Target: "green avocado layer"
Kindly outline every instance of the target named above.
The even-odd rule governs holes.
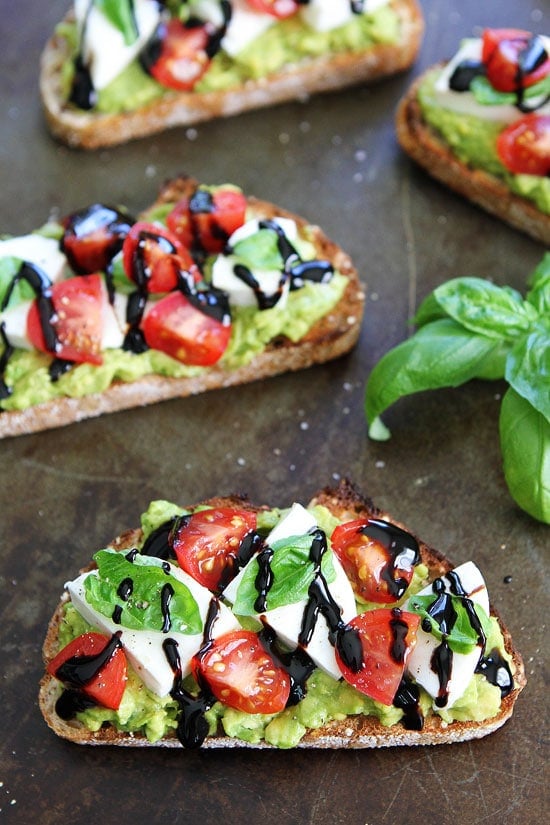
[[[441,107],[434,97],[434,87],[440,69],[433,69],[419,87],[418,98],[425,121],[438,132],[460,161],[473,168],[483,170],[502,180],[512,192],[533,202],[542,213],[550,214],[550,178],[523,174],[517,175],[510,172],[503,166],[497,154],[496,145],[497,136],[507,124],[485,120]]]

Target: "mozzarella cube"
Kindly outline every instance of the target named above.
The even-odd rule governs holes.
[[[417,641],[407,661],[407,672],[436,700],[441,687],[437,674],[431,667],[432,656],[441,643],[435,636],[419,627],[417,634]],[[443,686],[448,695],[445,707],[451,708],[463,694],[472,678],[482,653],[478,646],[468,653],[453,652],[450,680],[447,686]],[[481,573],[473,562],[468,562],[454,569],[468,598],[489,614],[489,600],[486,586]],[[431,583],[416,595],[434,595]],[[452,592],[449,577],[443,577],[446,592]],[[404,607],[406,611],[408,602]]]
[[[82,49],[83,60],[89,69],[93,85],[96,90],[101,90],[119,75],[135,58],[154,32],[161,16],[160,5],[156,0],[134,0],[133,12],[138,32],[137,39],[129,45],[125,43],[123,33],[115,27],[95,4],[90,4],[90,0],[75,0],[75,14],[80,31],[83,38]]]
[[[0,257],[6,257],[10,256],[35,265],[47,275],[51,282],[56,282],[62,278],[67,261],[65,256],[60,250],[58,240],[32,233],[24,236],[14,237],[0,241]]]

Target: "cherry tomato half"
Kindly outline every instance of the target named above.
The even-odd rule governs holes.
[[[160,25],[158,32],[160,45],[158,56],[147,64],[148,71],[162,86],[180,91],[190,91],[205,73],[211,63],[207,50],[212,31],[207,24],[190,27],[184,26],[180,20],[174,18],[169,21]]]
[[[125,239],[122,248],[124,269],[128,277],[151,293],[164,293],[175,289],[178,284],[178,273],[183,270],[191,273],[196,282],[199,278],[198,269],[190,253],[176,236],[168,230],[155,224],[141,221],[133,225]]]
[[[248,5],[254,9],[271,15],[279,19],[283,19],[294,15],[298,10],[300,3],[296,0],[248,0]]]
[[[512,172],[516,174],[527,174],[539,176],[550,176],[550,115],[538,115],[533,113],[517,120],[504,129],[497,138],[497,152],[502,163]]]
[[[127,666],[125,653],[120,645],[112,645],[108,636],[95,632],[89,632],[78,637],[61,650],[47,666],[47,672],[74,689],[79,689],[101,706],[118,710],[125,689],[127,678]],[[101,664],[109,645],[107,661]]]
[[[245,222],[246,198],[242,192],[232,187],[220,187],[212,191],[199,188],[191,198],[185,198],[178,202],[166,220],[168,228],[190,249],[196,245],[208,253],[218,253],[222,251],[230,235]]]
[[[100,204],[95,204],[85,209],[74,213],[63,219],[64,232],[60,245],[74,271],[79,274],[90,274],[105,270],[111,260],[121,247],[124,239],[134,221],[119,211]]]
[[[386,705],[391,705],[402,678],[408,657],[416,642],[416,635],[420,620],[419,615],[388,608],[378,608],[374,610],[369,610],[353,618],[348,626],[358,633],[362,648],[362,664],[356,672],[343,662],[337,646],[335,650],[337,662],[346,681],[371,698]]]
[[[186,364],[201,366],[208,366],[217,362],[226,349],[231,333],[231,326],[220,321],[197,308],[178,290],[163,297],[146,312],[142,325],[142,329],[148,346],[161,351]]]
[[[226,634],[214,640],[205,653],[195,658],[193,665],[193,672],[199,684],[206,682],[215,697],[229,707],[248,713],[277,713],[285,708],[290,692],[290,678],[284,669],[277,665],[263,647],[257,635],[251,631],[241,630]]]
[[[51,323],[57,338],[57,347],[53,349],[47,347],[38,304],[38,299],[33,302],[27,316],[27,335],[33,346],[40,351],[49,353],[59,358],[79,363],[86,362],[99,365],[103,363],[101,354],[104,296],[102,278],[98,273],[93,275],[78,276],[53,284],[51,288],[51,298],[54,311]]]
[[[393,525],[387,525],[387,532],[383,529],[387,523],[374,520],[357,519],[337,526],[331,537],[331,546],[340,561],[356,595],[360,600],[391,605],[402,597],[412,578],[417,557],[417,544],[413,537]],[[405,540],[396,543],[395,538]]]
[[[245,536],[255,530],[257,521],[256,514],[242,509],[222,508],[213,508],[196,512],[186,517],[182,518],[172,536],[172,545],[180,566],[199,583],[211,590],[216,591],[221,584],[226,585],[236,572],[235,562],[238,556],[239,548]]]
[[[527,31],[512,29],[488,29],[483,32],[482,61],[486,67],[487,77],[495,89],[504,92],[514,92],[535,84],[545,78],[550,72],[550,60],[541,43]]]

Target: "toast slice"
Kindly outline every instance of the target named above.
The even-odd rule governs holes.
[[[354,709],[347,716],[345,710],[333,715],[318,713],[311,728],[305,728],[292,744],[285,742],[284,747],[295,746],[303,748],[367,748],[412,745],[429,745],[458,742],[483,737],[502,726],[511,715],[516,701],[526,682],[522,658],[513,643],[510,633],[491,606],[491,615],[498,624],[501,635],[502,653],[507,659],[513,679],[508,691],[503,692],[499,707],[486,718],[469,719],[459,714],[451,722],[429,709],[424,713],[421,725],[414,729],[405,723],[405,717],[383,724],[375,715]],[[79,744],[106,744],[130,746],[182,747],[174,729],[152,742],[140,731],[120,731],[109,721],[92,731],[76,718],[62,720],[56,710],[56,704],[63,690],[62,684],[47,671],[41,682],[39,696],[40,708],[47,723],[57,735]],[[402,530],[407,529],[386,513],[381,511],[348,480],[342,480],[337,487],[321,489],[310,501],[309,508],[323,508],[340,522],[367,519],[383,520]],[[281,746],[281,741],[271,741],[265,732],[247,742],[226,733],[220,722],[216,728],[215,724],[202,743],[203,747],[264,747]],[[427,567],[429,581],[439,580],[453,568],[451,562],[439,552],[418,541],[420,564]],[[69,595],[65,592],[50,622],[43,648],[46,666],[59,651],[59,633]],[[234,507],[260,514],[270,510],[267,506],[256,507],[244,496],[230,496],[201,503],[209,507]],[[143,538],[142,530],[129,530],[113,541],[111,547],[120,552],[140,546]],[[333,681],[334,689],[341,689],[342,679]],[[345,705],[349,711],[349,696]]]
[[[286,101],[301,100],[317,93],[334,91],[353,85],[372,82],[408,69],[418,54],[424,29],[424,23],[420,7],[416,0],[389,0],[398,18],[398,37],[395,42],[369,41],[363,51],[345,51],[297,59],[266,75],[239,81],[230,87],[208,91],[171,91],[136,109],[111,114],[79,109],[67,103],[63,87],[64,67],[74,56],[72,47],[62,28],[50,38],[44,49],[41,61],[40,90],[47,125],[54,136],[71,147],[91,149],[113,145],[160,132],[178,126],[187,126],[216,118],[232,116],[249,110],[272,106]]]
[[[491,214],[546,245],[550,244],[550,215],[544,213],[530,200],[512,192],[504,180],[484,170],[470,166],[456,156],[440,134],[424,120],[418,97],[418,90],[428,73],[433,71],[433,67],[416,79],[398,105],[396,113],[396,131],[399,144],[408,155],[435,179]]]
[[[260,199],[250,196],[247,200],[247,218],[270,219],[274,217],[288,218],[296,223],[298,234],[304,236],[315,251],[314,258],[328,262],[345,280],[345,286],[339,298],[324,315],[317,318],[297,340],[278,334],[250,358],[229,366],[221,359],[212,365],[198,369],[183,377],[174,377],[164,374],[148,374],[131,381],[115,380],[101,392],[91,392],[72,397],[61,395],[23,409],[4,409],[0,414],[0,438],[34,432],[61,426],[103,414],[259,380],[285,372],[300,370],[341,356],[353,348],[359,336],[364,308],[365,291],[350,257],[317,226],[312,226],[303,218]],[[182,176],[166,183],[152,207],[141,217],[147,218],[152,212],[190,197],[197,190],[198,182],[190,177]]]

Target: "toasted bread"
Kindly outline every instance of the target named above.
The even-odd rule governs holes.
[[[71,47],[63,34],[55,33],[45,47],[41,60],[40,89],[47,124],[55,137],[72,147],[91,149],[113,145],[160,132],[176,126],[187,126],[215,118],[232,116],[248,110],[272,106],[289,100],[301,100],[316,93],[333,91],[357,84],[370,82],[406,70],[416,58],[422,39],[424,23],[418,0],[390,0],[401,22],[398,42],[370,44],[363,52],[330,54],[291,63],[278,72],[221,91],[195,92],[171,92],[142,107],[122,113],[110,114],[80,110],[66,103],[62,89],[62,68],[72,58]]]
[[[304,337],[296,342],[280,336],[271,341],[247,363],[233,368],[226,368],[221,361],[207,368],[198,374],[181,378],[168,377],[156,374],[145,376],[132,382],[116,381],[101,393],[94,393],[78,397],[58,397],[22,410],[6,410],[0,413],[0,437],[19,435],[62,426],[102,414],[150,404],[169,399],[197,394],[210,390],[247,383],[289,371],[300,370],[341,356],[354,346],[358,338],[364,309],[365,293],[357,272],[349,256],[318,227],[309,225],[304,219],[265,201],[250,196],[248,202],[252,213],[263,218],[278,216],[291,218],[302,228],[308,227],[308,239],[314,243],[317,257],[330,261],[334,268],[346,277],[348,283],[340,300],[327,315],[314,323]],[[183,176],[165,183],[153,207],[177,201],[193,192],[197,184],[193,178]]]
[[[482,721],[445,721],[435,713],[426,714],[421,730],[409,730],[400,722],[385,727],[374,716],[356,715],[330,721],[306,732],[297,745],[303,748],[367,748],[409,745],[429,745],[457,742],[484,737],[503,725],[512,714],[515,702],[526,682],[522,658],[514,645],[509,632],[496,612],[491,607],[491,615],[497,618],[513,674],[513,688],[502,700],[497,714]],[[174,732],[151,744],[141,732],[124,733],[107,724],[93,733],[75,719],[63,721],[56,712],[56,702],[62,691],[61,683],[47,673],[40,683],[40,707],[47,723],[57,735],[80,744],[108,744],[124,746],[143,746],[182,747]],[[403,529],[407,529],[387,514],[376,508],[372,501],[361,494],[351,482],[343,479],[337,488],[324,488],[312,498],[310,505],[323,505],[342,522],[363,518],[383,519]],[[429,579],[433,580],[448,573],[454,565],[440,553],[419,541],[421,561],[429,568]],[[50,622],[43,648],[46,665],[59,651],[58,631],[68,597],[65,593]],[[225,734],[221,728],[216,733],[206,737],[202,747],[272,747],[262,740],[252,745]],[[213,507],[220,506],[245,508],[259,511],[266,508],[253,506],[245,496],[232,496],[225,498],[218,498],[202,503]],[[141,530],[129,530],[113,541],[111,548],[121,551],[137,546],[142,536]]]
[[[544,213],[531,201],[512,192],[503,180],[481,169],[471,167],[457,157],[439,133],[424,120],[418,98],[418,90],[427,72],[417,78],[399,104],[396,113],[396,130],[399,143],[404,151],[433,177],[473,203],[517,229],[546,244],[550,244],[550,215]]]

